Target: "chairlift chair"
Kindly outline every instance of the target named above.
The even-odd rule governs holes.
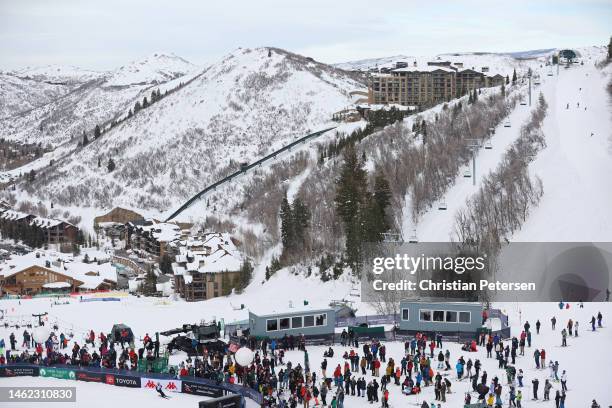
[[[492,145],[490,141],[487,141],[486,143],[485,141],[484,148],[490,150],[488,149],[492,149]]]
[[[472,176],[471,173],[470,169],[466,169],[463,174],[464,177],[466,178],[470,178]]]
[[[441,201],[438,206],[438,210],[447,210],[447,205],[445,201]]]
[[[504,121],[504,127],[508,127],[507,128],[511,127],[511,125],[510,121],[506,121],[505,123]]]

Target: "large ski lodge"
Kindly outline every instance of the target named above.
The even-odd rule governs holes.
[[[437,61],[429,62],[424,66],[418,66],[416,60],[411,67],[406,62],[398,62],[393,69],[385,68],[371,74],[368,92],[368,103],[373,104],[396,104],[414,106],[430,106],[438,103],[447,102],[454,98],[462,96],[476,89],[498,86],[504,83],[505,79],[501,74],[491,75],[488,67],[481,67],[480,72],[474,68],[464,69],[462,63],[452,63],[448,61]]]

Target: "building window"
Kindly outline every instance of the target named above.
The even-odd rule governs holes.
[[[278,329],[278,323],[277,319],[268,319],[266,323],[266,329],[268,332],[273,331],[277,331]]]
[[[407,321],[409,320],[409,309],[402,309],[402,320]]]
[[[279,329],[282,330],[286,330],[290,328],[290,318],[282,318],[280,319],[279,320]]]
[[[446,322],[455,323],[457,322],[457,312],[455,311],[446,311]]]
[[[459,312],[459,322],[462,323],[471,323],[471,313],[469,312]]]
[[[316,316],[316,320],[315,321],[316,326],[326,326],[327,324],[327,315],[328,314],[324,313]]]
[[[433,312],[433,321],[436,322],[444,322],[444,315],[445,315],[444,311],[438,310],[434,311]]]
[[[431,321],[432,316],[431,314],[431,310],[421,310],[420,309],[419,314],[420,321],[424,321],[428,322]]]
[[[310,315],[303,317],[303,326],[306,327],[310,327],[314,326],[314,316]]]
[[[302,328],[302,317],[300,316],[296,317],[293,317],[291,322],[292,328]]]

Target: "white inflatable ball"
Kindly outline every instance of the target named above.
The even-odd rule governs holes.
[[[246,347],[241,347],[235,354],[235,360],[238,365],[245,367],[249,365],[250,365],[254,358],[254,354],[253,351]]]
[[[41,343],[41,344],[47,341],[50,335],[50,329],[46,326],[40,326],[36,328],[32,331],[32,336],[36,343]]]

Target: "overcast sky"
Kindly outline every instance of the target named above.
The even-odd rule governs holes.
[[[547,48],[598,45],[608,42],[612,18],[612,0],[556,0],[550,1],[498,0],[426,0],[390,0],[386,1],[344,0],[237,0],[221,1],[199,0],[0,0],[0,68],[6,69],[49,64],[66,64],[95,69],[112,69],[155,52],[172,52],[197,64],[205,65],[240,47],[275,46],[306,55],[327,63],[400,54],[411,55],[428,55],[447,52],[476,51],[500,52]]]

